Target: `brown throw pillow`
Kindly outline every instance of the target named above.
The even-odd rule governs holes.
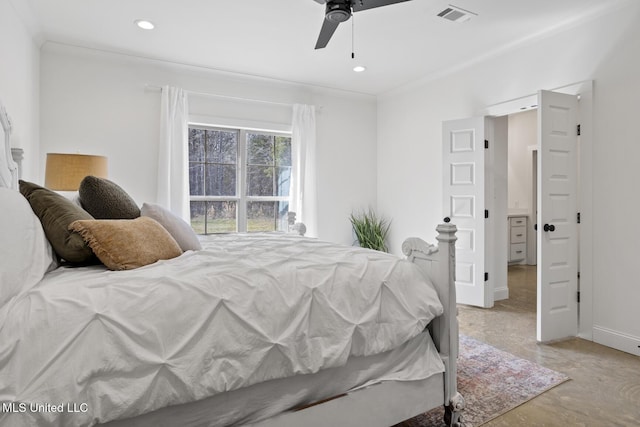
[[[132,220],[81,220],[73,222],[68,229],[78,232],[90,246],[103,264],[112,270],[129,270],[151,264],[159,260],[170,259],[181,255],[182,251],[173,237],[156,221],[147,217],[142,217]]]
[[[20,191],[30,204],[33,211],[39,218],[47,238],[58,256],[68,262],[78,264],[91,264],[96,262],[95,258],[91,249],[80,236],[68,229],[69,224],[77,220],[93,220],[92,216],[74,203],[62,196],[50,190],[32,183],[20,180],[19,185]]]
[[[96,219],[134,219],[140,217],[140,209],[136,203],[120,186],[109,180],[92,176],[87,176],[81,181],[79,189],[79,196],[82,207]]]

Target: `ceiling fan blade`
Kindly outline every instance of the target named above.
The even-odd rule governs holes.
[[[326,47],[326,46],[337,28],[340,22],[333,22],[325,19],[322,26],[315,48],[316,49],[320,49]]]
[[[354,0],[352,6],[353,12],[356,12],[375,8],[403,2],[410,1],[411,0]]]

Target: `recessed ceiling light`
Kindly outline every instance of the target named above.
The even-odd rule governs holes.
[[[366,67],[359,65],[357,67],[356,65],[353,69],[354,72],[358,72],[358,73],[362,72],[366,70]]]
[[[154,29],[155,25],[151,22],[147,20],[142,20],[140,19],[133,22],[139,27],[139,28],[147,30],[151,30]]]

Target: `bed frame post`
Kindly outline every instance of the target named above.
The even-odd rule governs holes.
[[[429,245],[421,239],[413,238],[407,239],[403,245],[403,252],[410,260],[420,266],[435,286],[444,309],[443,315],[434,319],[429,326],[435,344],[445,365],[444,392],[445,421],[448,426],[455,426],[460,425],[460,415],[464,407],[464,400],[457,390],[458,323],[457,316],[455,277],[455,246],[457,226],[448,223],[439,225],[436,229],[437,233],[438,246]]]
[[[457,359],[459,351],[459,335],[457,315],[455,278],[455,246],[457,226],[448,223],[437,226],[438,235],[439,269],[439,283],[447,285],[447,289],[442,292],[441,299],[446,313],[435,323],[433,333],[437,333],[440,346],[439,350],[446,364],[448,364],[445,379],[445,423],[449,426],[456,426],[460,424],[460,416],[465,404],[464,399],[457,390]]]
[[[11,148],[11,151],[14,162],[17,164],[18,175],[18,179],[22,178],[22,162],[24,158],[24,153],[23,149],[19,148]]]

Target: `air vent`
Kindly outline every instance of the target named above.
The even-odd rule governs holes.
[[[449,4],[448,7],[441,12],[436,16],[438,16],[451,21],[456,22],[463,22],[468,21],[472,17],[477,15],[477,14],[455,6]]]

